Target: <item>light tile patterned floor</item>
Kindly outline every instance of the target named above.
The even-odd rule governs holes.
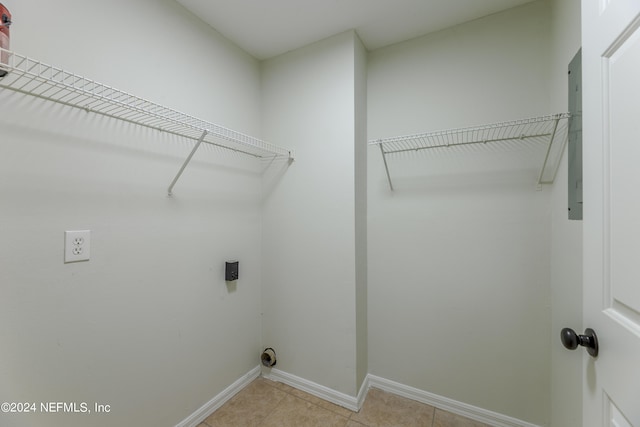
[[[356,413],[281,383],[275,382],[262,378],[258,378],[208,417],[199,427],[252,427],[256,426],[277,427],[451,427],[489,427],[488,425],[464,418],[435,408],[431,406],[400,397],[374,388],[370,389],[361,410]]]

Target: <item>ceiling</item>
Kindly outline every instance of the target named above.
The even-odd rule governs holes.
[[[244,50],[259,59],[267,59],[347,30],[355,29],[368,50],[372,50],[436,31],[527,3],[534,0],[298,0],[176,0],[188,9]]]

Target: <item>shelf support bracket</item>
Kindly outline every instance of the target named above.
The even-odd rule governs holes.
[[[382,144],[379,144],[380,149],[382,156],[387,177],[391,191],[393,191],[394,190],[391,179],[390,175],[386,158],[386,154],[385,152]]]
[[[168,189],[168,195],[172,197],[172,190],[175,185],[192,158],[195,153],[196,152],[206,136],[209,131],[205,130],[197,141],[197,142],[183,164],[175,177],[171,183]]]
[[[543,177],[545,169],[546,169],[554,139],[556,134],[560,118],[555,118],[554,120],[553,129],[551,133],[544,161],[539,175],[538,182],[539,187],[543,182]],[[554,176],[550,182],[553,182],[555,175],[555,170],[554,172]]]

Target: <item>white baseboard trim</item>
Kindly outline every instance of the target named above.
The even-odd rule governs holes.
[[[305,379],[277,369],[269,369],[262,372],[262,376],[268,379],[286,384],[297,389],[356,412],[361,408],[366,398],[369,388],[373,387],[435,407],[477,421],[496,427],[541,427],[536,425],[501,414],[457,401],[370,374],[367,375],[356,397],[345,394]],[[184,420],[174,427],[196,427],[210,414],[219,408],[236,394],[261,375],[261,366],[256,366]]]
[[[258,365],[240,378],[197,410],[184,420],[174,427],[196,427],[203,421],[213,412],[219,408],[236,394],[253,381],[260,376],[261,369],[259,365]]]
[[[496,427],[539,427],[539,426],[498,413],[463,403],[389,380],[369,374],[367,377],[369,387],[373,387],[404,397],[433,406],[440,409]]]
[[[262,373],[263,377],[275,381],[283,383],[310,394],[335,404],[356,412],[360,409],[359,403],[360,399],[364,400],[364,395],[366,394],[366,390],[364,386],[360,390],[364,390],[364,394],[356,398],[302,378],[277,369],[271,369]]]
[[[368,373],[361,386],[357,396],[357,411],[359,411],[362,407],[366,398],[367,393],[370,387],[370,376]]]

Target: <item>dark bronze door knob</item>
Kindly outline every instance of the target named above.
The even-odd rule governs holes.
[[[592,357],[597,357],[598,353],[598,341],[594,330],[589,328],[585,329],[584,335],[578,335],[572,328],[563,328],[560,334],[562,343],[566,349],[575,350],[579,346],[583,346]]]

